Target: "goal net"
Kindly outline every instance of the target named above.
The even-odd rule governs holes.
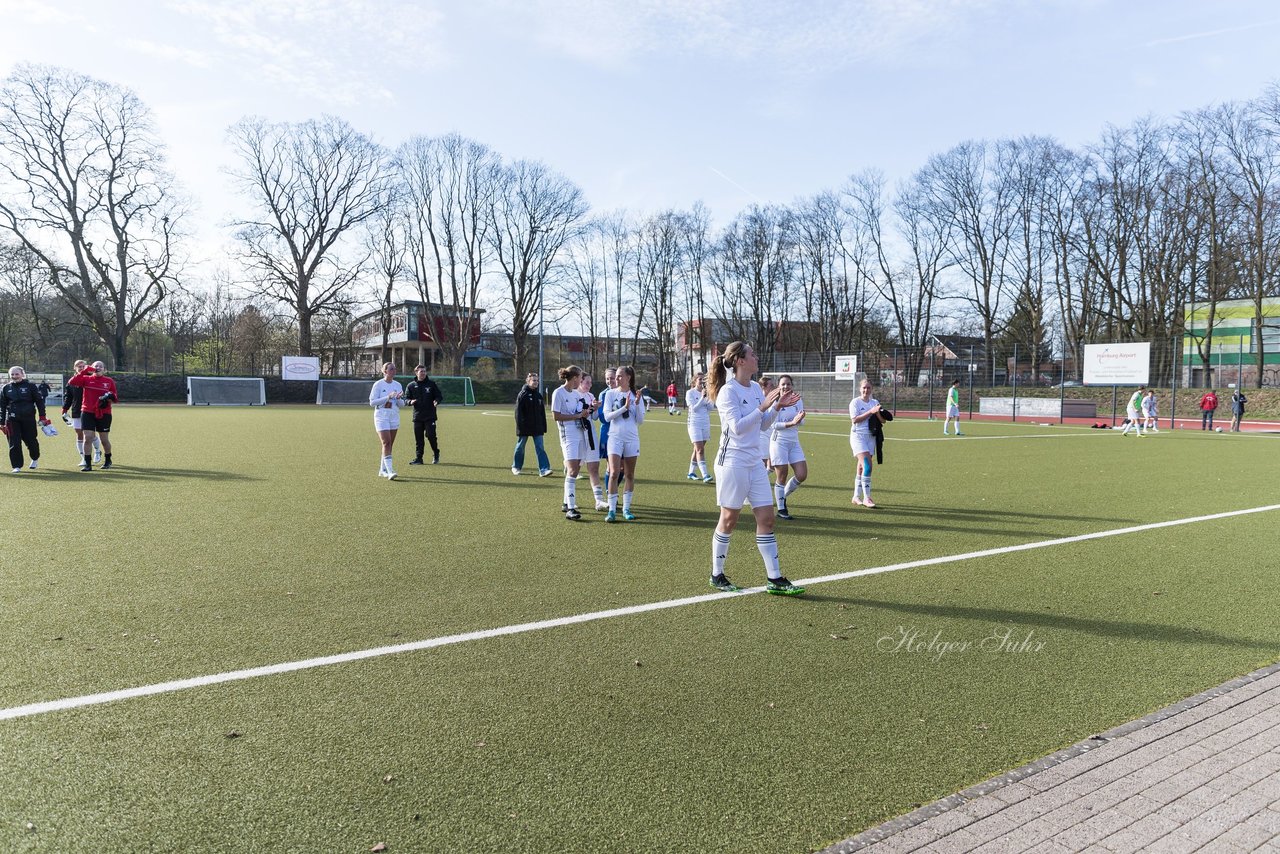
[[[202,405],[217,405],[240,406],[265,405],[265,381],[261,378],[235,377],[199,377],[191,376],[187,378],[188,392],[188,404],[193,406]]]
[[[847,410],[850,402],[858,393],[861,381],[866,375],[860,372],[851,375],[832,372],[802,372],[770,371],[763,374],[776,382],[781,375],[785,374],[791,377],[795,389],[800,395],[807,411],[824,411],[843,412]]]
[[[320,379],[317,384],[317,392],[316,403],[322,405],[369,405],[369,395],[374,383],[374,379],[364,380],[350,380]]]

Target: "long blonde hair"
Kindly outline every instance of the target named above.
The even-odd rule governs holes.
[[[743,355],[748,348],[747,343],[740,341],[735,341],[729,345],[721,356],[714,360],[710,368],[707,381],[708,394],[711,399],[715,400],[720,389],[725,384],[729,372]]]

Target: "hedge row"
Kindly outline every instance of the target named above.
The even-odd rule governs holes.
[[[126,402],[186,404],[187,400],[187,381],[184,375],[145,374],[123,372],[109,374],[116,382],[122,400]],[[318,384],[313,381],[285,381],[275,377],[267,377],[265,381],[266,400],[270,404],[315,404]],[[477,404],[492,405],[512,405],[523,382],[518,380],[494,380],[490,381],[472,381]],[[450,399],[449,403],[461,403]]]

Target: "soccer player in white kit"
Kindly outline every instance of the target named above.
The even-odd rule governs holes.
[[[872,508],[876,506],[871,499],[871,458],[875,451],[875,440],[870,431],[868,419],[879,416],[881,407],[878,401],[871,397],[872,386],[868,378],[861,382],[860,395],[851,401],[849,409],[852,424],[850,442],[855,458],[855,485],[852,503]]]
[[[758,368],[758,360],[751,347],[739,341],[731,344],[712,365],[708,385],[709,394],[716,404],[721,426],[721,436],[715,466],[717,502],[721,509],[719,521],[713,534],[711,587],[728,592],[739,590],[724,573],[732,532],[736,526],[743,504],[750,502],[756,523],[756,544],[764,562],[767,576],[766,592],[779,595],[798,595],[805,592],[781,574],[775,531],[775,512],[767,473],[761,465],[761,425],[774,423],[779,405],[793,405],[797,396],[783,397],[780,388],[765,394],[751,378]]]
[[[635,389],[635,372],[632,366],[620,366],[616,372],[616,386],[605,393],[602,409],[603,416],[609,423],[608,449],[609,469],[609,489],[606,522],[616,522],[619,486],[623,491],[623,518],[630,522],[637,518],[632,512],[632,505],[636,465],[640,449],[638,426],[644,421],[646,410],[640,392]]]
[[[565,467],[564,500],[563,509],[566,519],[577,521],[582,516],[577,508],[575,482],[584,454],[590,453],[588,435],[591,430],[590,419],[594,410],[588,406],[579,391],[582,369],[574,364],[559,370],[558,375],[564,384],[552,393],[552,413],[558,428]]]
[[[399,426],[400,418],[400,410],[404,404],[404,391],[402,385],[394,379],[396,367],[393,363],[387,362],[382,366],[383,378],[374,383],[369,396],[369,403],[374,409],[374,424],[381,443],[381,461],[379,476],[394,480],[397,476],[392,463],[392,449]]]
[[[687,431],[693,447],[687,479],[698,480],[700,476],[703,483],[709,483],[712,479],[708,471],[705,455],[705,446],[710,437],[710,413],[715,404],[706,393],[705,374],[700,372],[695,375],[692,385],[686,393]]]
[[[1142,400],[1142,412],[1144,420],[1144,427],[1147,432],[1159,432],[1157,424],[1158,419],[1155,393],[1153,389],[1148,389]]]
[[[793,519],[788,509],[787,498],[798,489],[807,478],[807,462],[799,441],[799,426],[803,423],[805,415],[803,401],[797,397],[794,404],[779,407],[770,438],[769,459],[775,472],[774,493],[778,518],[789,520]],[[785,399],[795,392],[792,376],[786,374],[779,376],[778,387]],[[790,467],[792,476],[788,480],[788,467]]]

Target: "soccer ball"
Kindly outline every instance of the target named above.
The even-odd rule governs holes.
[[[1223,432],[1223,428],[1219,426],[1214,428],[1215,432],[1219,433]]]

